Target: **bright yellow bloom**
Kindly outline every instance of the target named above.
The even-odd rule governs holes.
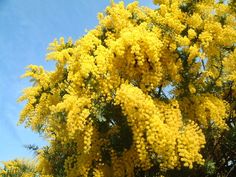
[[[191,2],[195,5],[187,9],[186,1],[178,0],[153,0],[158,5],[156,10],[145,7],[140,7],[137,2],[132,3],[125,7],[124,2],[114,3],[107,7],[105,12],[98,14],[99,22],[98,26],[76,41],[60,39],[52,42],[49,46],[48,60],[55,60],[56,66],[54,71],[47,71],[41,66],[30,65],[23,77],[30,77],[33,83],[32,87],[25,89],[19,101],[27,101],[21,113],[19,123],[23,123],[34,131],[42,133],[48,141],[49,146],[38,151],[38,157],[37,171],[44,176],[52,176],[59,172],[61,176],[97,176],[134,177],[136,169],[147,171],[157,164],[161,172],[184,167],[192,168],[196,164],[203,165],[204,161],[201,151],[206,143],[203,131],[209,128],[214,128],[218,134],[228,128],[226,122],[231,108],[224,96],[225,85],[232,82],[232,95],[236,97],[236,65],[234,45],[236,40],[235,25],[235,19],[230,10],[226,5],[211,1]],[[223,15],[227,13],[226,19],[220,19],[218,15]],[[3,169],[0,173],[6,173]],[[12,169],[18,171],[17,167]]]

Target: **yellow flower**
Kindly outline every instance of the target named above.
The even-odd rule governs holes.
[[[189,87],[190,94],[191,93],[193,93],[191,94],[196,93],[196,88],[192,85],[194,84],[189,84],[188,88]]]

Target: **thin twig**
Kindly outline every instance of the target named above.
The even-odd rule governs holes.
[[[234,169],[236,165],[235,163],[231,168],[229,172],[227,173],[226,177],[228,177],[230,174]]]

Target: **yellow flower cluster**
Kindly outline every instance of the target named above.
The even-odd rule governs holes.
[[[200,153],[206,142],[202,130],[211,126],[216,127],[220,130],[228,129],[225,121],[228,116],[228,104],[223,99],[223,94],[217,94],[216,89],[221,91],[228,81],[234,82],[232,88],[236,96],[235,51],[231,50],[235,45],[236,38],[235,27],[235,18],[231,9],[226,5],[213,1],[153,0],[159,6],[156,10],[145,7],[140,7],[137,1],[126,6],[122,3],[111,3],[105,12],[98,15],[99,25],[75,42],[70,39],[66,41],[62,38],[53,41],[49,46],[50,52],[47,56],[47,60],[56,60],[56,67],[54,71],[46,71],[40,66],[30,65],[24,76],[32,78],[33,86],[25,90],[19,101],[28,101],[21,113],[19,123],[24,123],[34,131],[42,133],[49,143],[49,151],[40,151],[38,158],[38,171],[43,175],[54,175],[55,170],[53,164],[60,160],[60,169],[65,169],[63,174],[68,177],[81,176],[135,176],[135,170],[138,168],[145,171],[158,164],[163,171],[184,166],[192,168],[194,164],[203,164],[204,160]],[[164,91],[169,88],[170,92]]]
[[[198,132],[201,130],[195,130],[197,126],[196,124],[194,129],[188,128],[188,124],[187,126],[183,124],[181,114],[179,108],[178,103],[175,101],[169,105],[159,102],[155,104],[151,97],[144,94],[142,90],[129,84],[122,84],[116,95],[116,104],[121,104],[124,113],[127,117],[128,123],[132,129],[134,140],[139,157],[139,159],[143,167],[148,169],[151,165],[150,160],[150,152],[155,153],[161,162],[161,168],[165,169],[169,169],[174,168],[179,166],[179,159],[180,157],[176,150],[176,147],[180,148],[178,151],[180,152],[184,151],[188,154],[189,158],[189,162],[187,166],[192,166],[192,162],[202,163],[199,152],[201,148],[205,143],[203,134]],[[195,146],[195,149],[189,149],[184,147],[181,149],[181,143],[185,141],[184,137],[189,136],[189,130],[193,139],[199,139],[194,146]],[[186,132],[184,133],[181,132],[182,127],[186,127]],[[176,141],[181,142],[177,146]],[[189,139],[189,144],[193,144],[192,143]],[[191,150],[196,151],[192,154]],[[198,158],[194,157],[197,156]]]
[[[225,73],[227,73],[225,77],[225,79],[231,81],[233,84],[232,88],[233,94],[233,95],[236,99],[236,69],[235,71],[236,65],[236,49],[234,49],[234,50],[231,54],[224,58],[223,62]]]
[[[51,106],[51,111],[53,114],[57,114],[57,115],[65,111],[67,112],[67,123],[66,121],[67,126],[67,130],[69,134],[69,137],[73,138],[77,132],[78,131],[84,131],[86,124],[88,120],[87,119],[90,113],[89,108],[88,110],[91,101],[90,100],[90,99],[85,97],[81,97],[69,95],[65,95],[63,100],[64,101],[59,103],[55,106]],[[88,108],[83,108],[86,107]]]
[[[191,121],[189,124],[185,125],[185,126],[180,134],[180,136],[177,141],[178,141],[178,150],[180,158],[180,160],[183,164],[185,166],[191,168],[193,168],[193,162],[197,161],[199,164],[203,165],[204,163],[204,161],[201,154],[199,154],[200,149],[204,147],[205,141],[204,135],[203,134],[199,127],[195,123]]]
[[[185,115],[187,119],[190,119],[200,123],[200,124],[206,128],[211,126],[216,127],[222,130],[227,128],[227,126],[225,120],[226,120],[228,115],[229,105],[224,101],[212,95],[208,94],[207,95],[197,96],[193,96],[189,98],[186,98],[180,102],[183,115]]]
[[[111,154],[111,158],[112,168],[110,171],[110,173],[112,172],[113,175],[119,177],[127,176],[128,177],[133,177],[134,175],[134,171],[135,167],[139,167],[140,163],[139,156],[134,146],[132,146],[128,151],[127,149],[123,152],[122,156],[120,156],[115,152],[112,150]],[[108,173],[106,173],[106,176],[110,176],[112,175]]]
[[[41,152],[37,152],[39,153],[37,157],[38,162],[37,167],[36,169],[43,175],[48,175],[52,173],[52,166],[49,162],[44,156],[42,150]]]
[[[37,174],[34,163],[35,162],[23,159],[17,159],[13,160],[2,162],[3,166],[3,168],[0,167],[0,175],[5,177],[6,176],[16,176],[14,175],[25,177],[35,177]]]
[[[103,177],[104,176],[102,171],[101,171],[97,169],[96,168],[93,172],[93,176],[96,177]]]
[[[196,13],[192,13],[194,14],[190,16],[187,20],[187,24],[193,28],[195,29],[200,28],[201,28],[201,26],[203,22],[202,18],[201,18],[200,14]]]
[[[160,66],[159,58],[162,46],[161,40],[160,42],[159,37],[158,31],[150,31],[146,29],[149,24],[143,23],[141,25],[124,29],[119,39],[111,43],[111,48],[112,52],[116,55],[112,62],[114,69],[122,73],[123,77],[130,80],[140,80],[140,87],[143,89],[147,89],[149,90],[155,88],[159,83],[161,79],[162,74],[162,70]]]

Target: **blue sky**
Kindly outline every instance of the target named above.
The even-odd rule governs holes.
[[[10,160],[11,159],[24,157],[28,158],[32,157],[33,153],[27,150],[22,146],[29,144],[35,144],[41,146],[45,144],[44,140],[36,134],[32,133],[30,129],[25,129],[24,126],[17,126],[16,124],[18,120],[20,111],[24,105],[16,102],[17,98],[21,95],[21,91],[31,85],[27,79],[20,79],[20,77],[24,72],[27,65],[32,64],[41,65],[50,70],[54,68],[53,63],[45,61],[46,50],[49,43],[56,38],[63,37],[77,39],[85,34],[85,29],[92,29],[98,22],[96,17],[98,12],[103,11],[110,1],[108,0],[23,0],[0,0],[0,161]],[[140,0],[140,5],[152,6],[152,0]],[[126,4],[133,1],[131,0],[125,0]]]

